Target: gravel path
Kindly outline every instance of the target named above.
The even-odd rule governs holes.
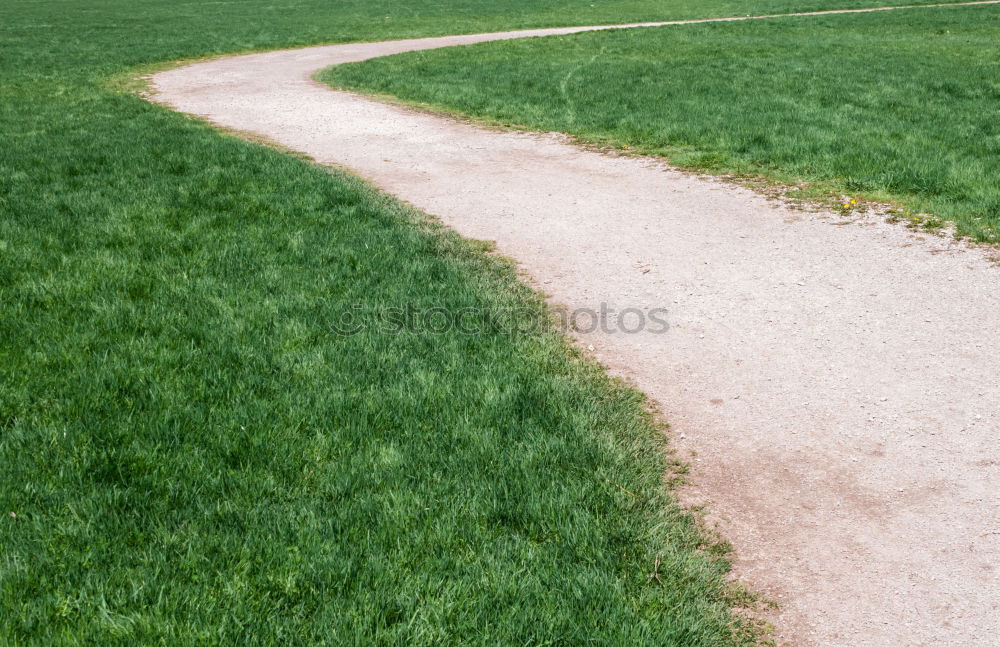
[[[152,78],[157,101],[231,129],[253,134],[352,171],[468,236],[495,241],[554,302],[572,310],[612,307],[609,329],[624,308],[667,308],[667,333],[580,332],[579,337],[611,371],[627,377],[662,405],[677,449],[692,461],[694,486],[684,496],[707,504],[736,551],[736,575],[782,603],[774,618],[780,639],[790,644],[832,646],[997,645],[1000,617],[1000,270],[981,252],[872,219],[840,227],[838,215],[797,212],[737,186],[680,172],[652,160],[609,156],[575,147],[557,136],[496,132],[334,91],[310,79],[322,67],[406,51],[597,29],[578,27],[376,43],[350,44],[222,58],[159,73]],[[635,327],[634,312],[623,324]]]

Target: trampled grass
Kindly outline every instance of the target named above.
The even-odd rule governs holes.
[[[1000,5],[927,9],[590,33],[566,37],[512,41],[402,55],[332,68],[321,77],[333,85],[390,95],[443,110],[532,129],[565,131],[590,142],[663,155],[683,167],[766,177],[786,183],[811,182],[824,192],[898,202],[915,212],[926,212],[956,222],[958,233],[981,241],[1000,242],[1000,122],[996,121],[1000,89]]]

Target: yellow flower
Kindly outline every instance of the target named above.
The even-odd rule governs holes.
[[[852,199],[851,201],[850,199],[850,204],[852,205],[856,204],[856,200]]]

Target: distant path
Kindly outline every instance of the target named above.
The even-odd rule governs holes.
[[[496,132],[338,92],[310,79],[326,66],[409,51],[506,39],[571,33],[613,27],[564,28],[319,47],[215,59],[154,75],[156,100],[225,127],[254,134],[353,171],[470,237],[497,241],[499,251],[516,259],[553,301],[574,308],[667,307],[671,330],[666,334],[581,334],[600,360],[657,400],[672,426],[672,442],[693,465],[694,497],[707,503],[736,549],[738,575],[784,604],[775,619],[781,637],[792,644],[838,647],[926,645],[966,647],[993,644],[1000,632],[1000,272],[978,252],[877,222],[835,227],[836,216],[791,211],[745,189],[673,170],[650,159],[611,157],[566,144],[560,137]],[[813,15],[889,10],[881,8],[794,14]]]

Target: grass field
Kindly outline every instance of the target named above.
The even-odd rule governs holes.
[[[722,599],[721,564],[694,551],[701,541],[660,488],[664,462],[656,432],[636,394],[608,383],[597,370],[570,358],[554,332],[516,339],[505,335],[334,335],[330,327],[350,305],[476,307],[491,312],[537,304],[506,267],[349,178],[223,135],[120,91],[117,81],[133,66],[226,51],[326,41],[506,27],[557,18],[557,3],[442,3],[415,16],[417,3],[120,3],[14,1],[0,5],[0,522],[0,643],[9,645],[112,644],[226,645],[373,644],[708,644],[727,643],[731,622]],[[661,585],[647,577],[659,555]],[[539,11],[522,15],[513,10],[530,4]]]
[[[1000,6],[992,5],[699,25],[590,33],[564,37],[482,44],[473,47],[412,53],[332,68],[321,75],[331,85],[393,96],[437,109],[531,129],[566,132],[593,143],[666,156],[675,164],[694,169],[765,177],[789,184],[810,183],[803,197],[834,195],[897,202],[906,210],[934,215],[921,221],[932,226],[942,219],[955,221],[958,233],[982,241],[1000,243],[1000,122],[996,119],[1000,92]]]
[[[568,352],[554,329],[532,334],[334,334],[332,327],[351,306],[475,308],[489,316],[541,307],[506,265],[351,178],[237,139],[143,101],[122,88],[137,67],[209,54],[317,43],[550,25],[856,6],[871,2],[634,0],[595,3],[562,0],[338,1],[194,3],[12,0],[0,4],[0,558],[0,645],[504,645],[723,645],[736,643],[722,576],[724,568],[661,486],[668,459],[640,398]]]

